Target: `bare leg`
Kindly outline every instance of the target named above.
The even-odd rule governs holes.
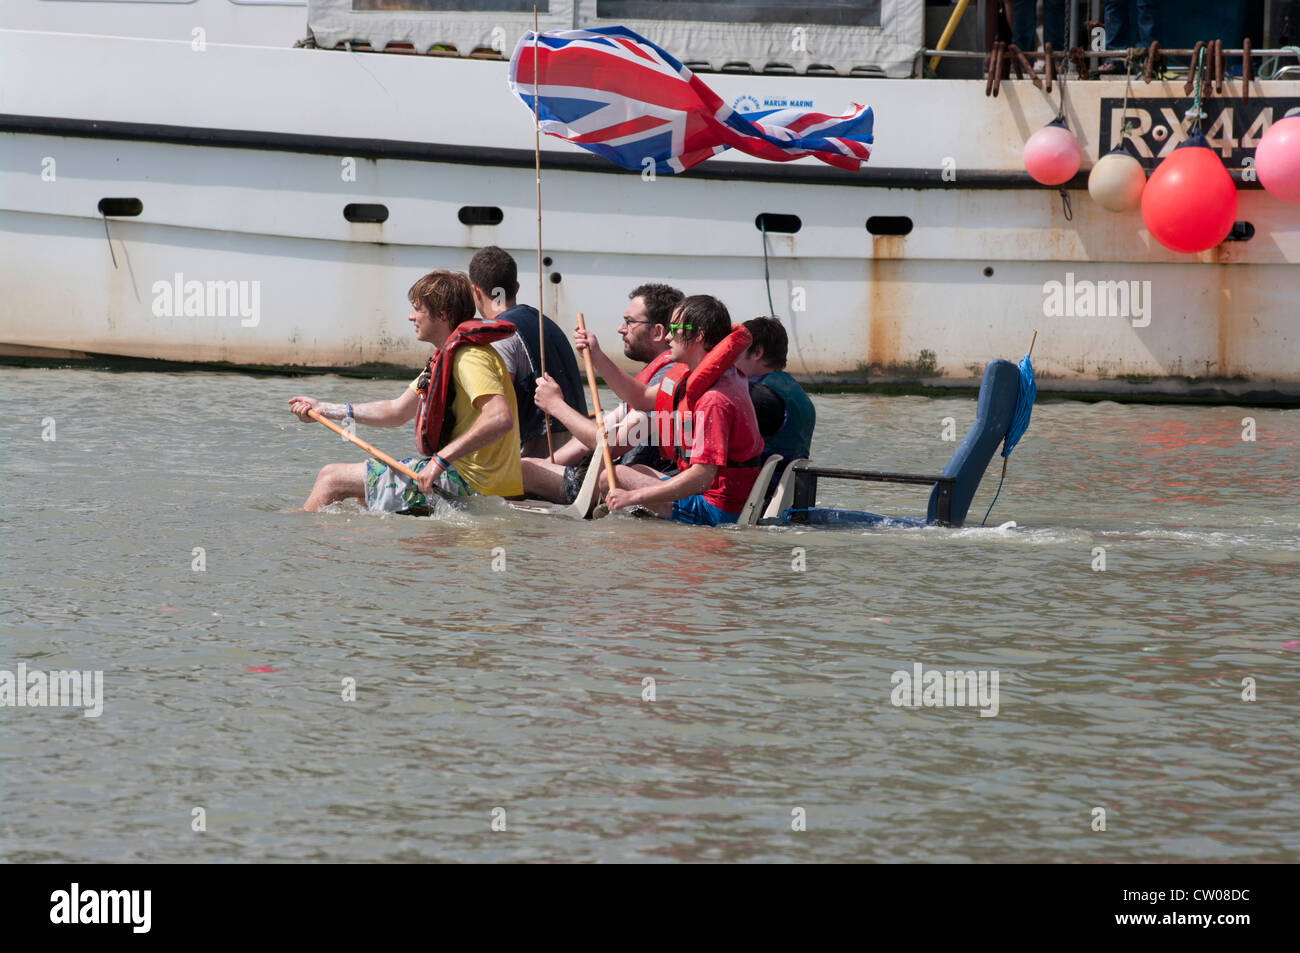
[[[615,477],[619,486],[626,489],[637,489],[659,484],[665,475],[649,467],[641,465],[629,466],[615,465]],[[673,501],[651,504],[639,504],[645,509],[664,519],[672,517]],[[603,494],[608,487],[607,474],[602,468],[598,484],[599,492]]]
[[[306,511],[314,511],[330,503],[349,498],[365,500],[365,463],[333,463],[322,468],[308,498],[301,508]]]
[[[524,491],[525,495],[538,497],[559,503],[565,502],[565,488],[564,484],[565,466],[559,462],[559,456],[557,452],[557,462],[553,464],[544,458],[526,457],[521,459]]]

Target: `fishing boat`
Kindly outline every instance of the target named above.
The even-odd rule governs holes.
[[[542,285],[545,311],[615,316],[629,289],[647,278],[718,295],[737,316],[777,313],[790,330],[790,371],[804,383],[974,388],[986,363],[1040,326],[1052,344],[1037,356],[1044,392],[1294,403],[1300,400],[1300,344],[1291,317],[1300,291],[1300,208],[1263,192],[1251,171],[1255,145],[1276,120],[1300,112],[1300,76],[1278,8],[1260,25],[1231,10],[1213,24],[1167,17],[1168,72],[1144,82],[1083,80],[1102,54],[1082,49],[1046,91],[1041,57],[1021,79],[999,61],[983,64],[997,34],[982,2],[955,20],[956,8],[910,0],[791,4],[541,0],[541,31],[623,24],[673,52],[740,114],[790,106],[836,112],[853,102],[873,106],[877,137],[868,167],[853,173],[805,160],[777,165],[731,151],[678,176],[634,174],[549,136],[542,146],[544,225],[541,274],[520,273],[524,290]],[[407,374],[424,356],[405,328],[405,289],[432,266],[464,267],[475,249],[493,243],[513,251],[526,269],[536,246],[531,116],[507,87],[507,56],[532,27],[532,0],[195,0],[184,2],[7,0],[0,12],[0,291],[0,355],[11,361],[142,359],[186,365]],[[1229,69],[1200,98],[1206,133],[1237,184],[1238,216],[1226,240],[1199,254],[1177,253],[1157,243],[1136,211],[1110,213],[1088,198],[1088,167],[1127,136],[1148,169],[1165,160],[1187,133],[1191,103],[1177,50],[1214,34],[1225,39]],[[1060,114],[1083,150],[1084,168],[1058,188],[1033,181],[1022,161],[1026,138]],[[1088,309],[1053,307],[1051,287],[1097,290]],[[1100,18],[1097,2],[1074,5],[1074,46],[1092,47],[1085,21]],[[1233,53],[1249,33],[1261,38],[1252,55]]]

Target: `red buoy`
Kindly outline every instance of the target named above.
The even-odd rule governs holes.
[[[1142,193],[1141,203],[1143,220],[1150,233],[1162,245],[1177,252],[1192,253],[1204,251],[1222,242],[1232,229],[1237,214],[1237,194],[1235,185],[1220,159],[1209,147],[1204,137],[1198,133],[1179,146],[1154,170]]]

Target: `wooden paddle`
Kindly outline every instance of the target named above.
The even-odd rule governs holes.
[[[589,349],[585,348],[582,351],[586,374],[595,410],[595,420],[597,424],[598,443],[607,476],[609,489],[617,489],[612,459],[606,438],[603,412],[601,408],[592,358]],[[580,330],[586,331],[583,313],[577,313],[577,324]]]
[[[308,411],[308,415],[317,421],[338,434],[395,471],[414,481],[419,477],[416,472],[373,446],[322,415],[317,411],[313,409]]]

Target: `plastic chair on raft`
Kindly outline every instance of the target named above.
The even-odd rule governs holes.
[[[760,513],[766,496],[766,492],[772,480],[773,475],[784,458],[779,455],[773,455],[765,461],[738,517],[738,525],[745,526],[752,526],[758,523]]]
[[[760,522],[764,524],[947,526],[962,526],[979,485],[998,446],[1005,439],[1016,411],[1021,375],[1017,365],[999,358],[987,364],[978,396],[975,420],[941,473],[933,475],[817,467],[805,458],[788,463]],[[816,507],[817,482],[819,477],[865,481],[926,485],[932,487],[926,517],[890,517],[867,512]]]

